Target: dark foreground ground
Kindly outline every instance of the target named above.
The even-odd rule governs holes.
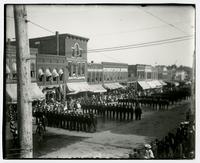
[[[161,138],[166,135],[170,131],[175,130],[179,125],[180,122],[185,120],[185,112],[191,105],[189,101],[184,101],[180,103],[172,106],[171,106],[169,110],[161,111],[149,111],[146,108],[141,121],[113,121],[99,117],[98,119],[97,132],[95,133],[86,133],[82,132],[70,131],[62,129],[52,128],[47,128],[47,132],[44,139],[42,143],[37,143],[37,138],[34,134],[34,158],[128,158],[128,154],[132,148],[135,148],[143,146],[143,144],[148,143],[156,138]],[[12,150],[7,148],[10,157],[14,157]]]

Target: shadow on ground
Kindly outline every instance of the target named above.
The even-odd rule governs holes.
[[[37,158],[48,153],[52,152],[65,147],[74,143],[80,142],[87,138],[83,137],[71,136],[64,135],[60,135],[49,133],[48,132],[45,136],[44,140],[40,143],[37,141],[37,137],[35,135],[34,138],[33,142],[34,144],[34,148],[33,152],[34,158]]]
[[[120,134],[127,134],[132,135],[130,134],[136,135],[152,137],[156,137],[159,138],[165,136],[168,132],[173,130],[177,127],[179,126],[181,121],[185,121],[185,116],[186,110],[190,107],[190,103],[183,103],[180,105],[174,106],[177,107],[169,110],[161,111],[155,111],[145,112],[142,118],[142,120],[138,121],[134,120],[128,123],[123,124],[123,123],[118,125],[118,127],[109,128],[111,133]]]

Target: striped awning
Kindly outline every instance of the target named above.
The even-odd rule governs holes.
[[[67,83],[68,90],[71,92],[86,92],[90,90],[89,87],[88,83],[86,82],[75,82],[73,83]]]
[[[142,88],[142,89],[146,90],[147,89],[151,89],[151,86],[145,81],[138,81],[138,83]]]
[[[46,69],[45,73],[47,77],[52,76],[52,74],[49,69]]]
[[[100,93],[107,92],[107,90],[103,88],[103,86],[99,84],[94,84],[96,85],[89,85],[89,91],[95,93]]]
[[[61,75],[63,74],[63,70],[61,68],[58,73]]]
[[[45,97],[41,90],[38,86],[37,83],[31,83],[29,88],[28,88],[30,92],[31,99],[32,101],[36,100],[40,100],[45,98]],[[10,98],[11,99],[11,102],[16,103],[17,103],[17,84],[15,83],[13,84],[6,84],[6,92],[7,94]],[[10,102],[10,101],[6,101],[6,102]]]
[[[39,77],[40,76],[44,75],[44,73],[42,69],[39,69],[38,72]]]
[[[53,77],[58,77],[60,75],[58,74],[56,69],[53,69],[52,73]]]
[[[121,84],[117,83],[104,83],[103,86],[104,88],[112,90],[122,88],[124,88]]]

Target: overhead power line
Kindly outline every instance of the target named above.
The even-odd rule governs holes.
[[[168,22],[161,18],[156,15],[155,15],[149,11],[141,9],[139,6],[138,8],[149,15],[150,15],[163,23],[164,23],[173,28],[174,28],[179,31],[185,34],[187,33],[173,24],[172,23],[168,23]]]
[[[29,22],[30,23],[38,27],[51,33],[55,34],[55,32],[51,30],[49,30],[49,29],[38,24],[34,22],[27,19],[18,18],[21,19],[23,21]],[[6,16],[6,17],[14,19],[14,17],[10,16]]]
[[[148,42],[134,44],[119,46],[105,48],[93,49],[88,50],[88,52],[106,51],[109,50],[124,49],[131,48],[135,48],[143,46],[150,46],[158,44],[169,43],[172,41],[172,42],[176,42],[185,40],[190,39],[194,36],[192,35],[188,36],[177,37],[168,39],[159,40]]]

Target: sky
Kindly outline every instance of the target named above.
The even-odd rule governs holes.
[[[46,31],[30,23],[28,25],[28,37],[31,38],[53,35],[58,30],[60,34],[69,33],[89,38],[88,44],[88,62],[93,61],[98,63],[103,61],[114,62],[119,62],[131,64],[169,65],[175,64],[179,65],[183,65],[192,67],[193,61],[195,32],[195,9],[191,6],[170,6],[166,5],[148,6],[142,7],[138,5],[56,5],[29,5],[27,8],[27,15],[29,20],[53,32]],[[97,49],[132,45],[175,38],[191,36],[189,39],[156,45],[125,49],[112,51],[94,52],[89,52],[92,49]],[[7,11],[6,24],[7,38],[15,38],[13,12],[12,6],[8,6]]]

